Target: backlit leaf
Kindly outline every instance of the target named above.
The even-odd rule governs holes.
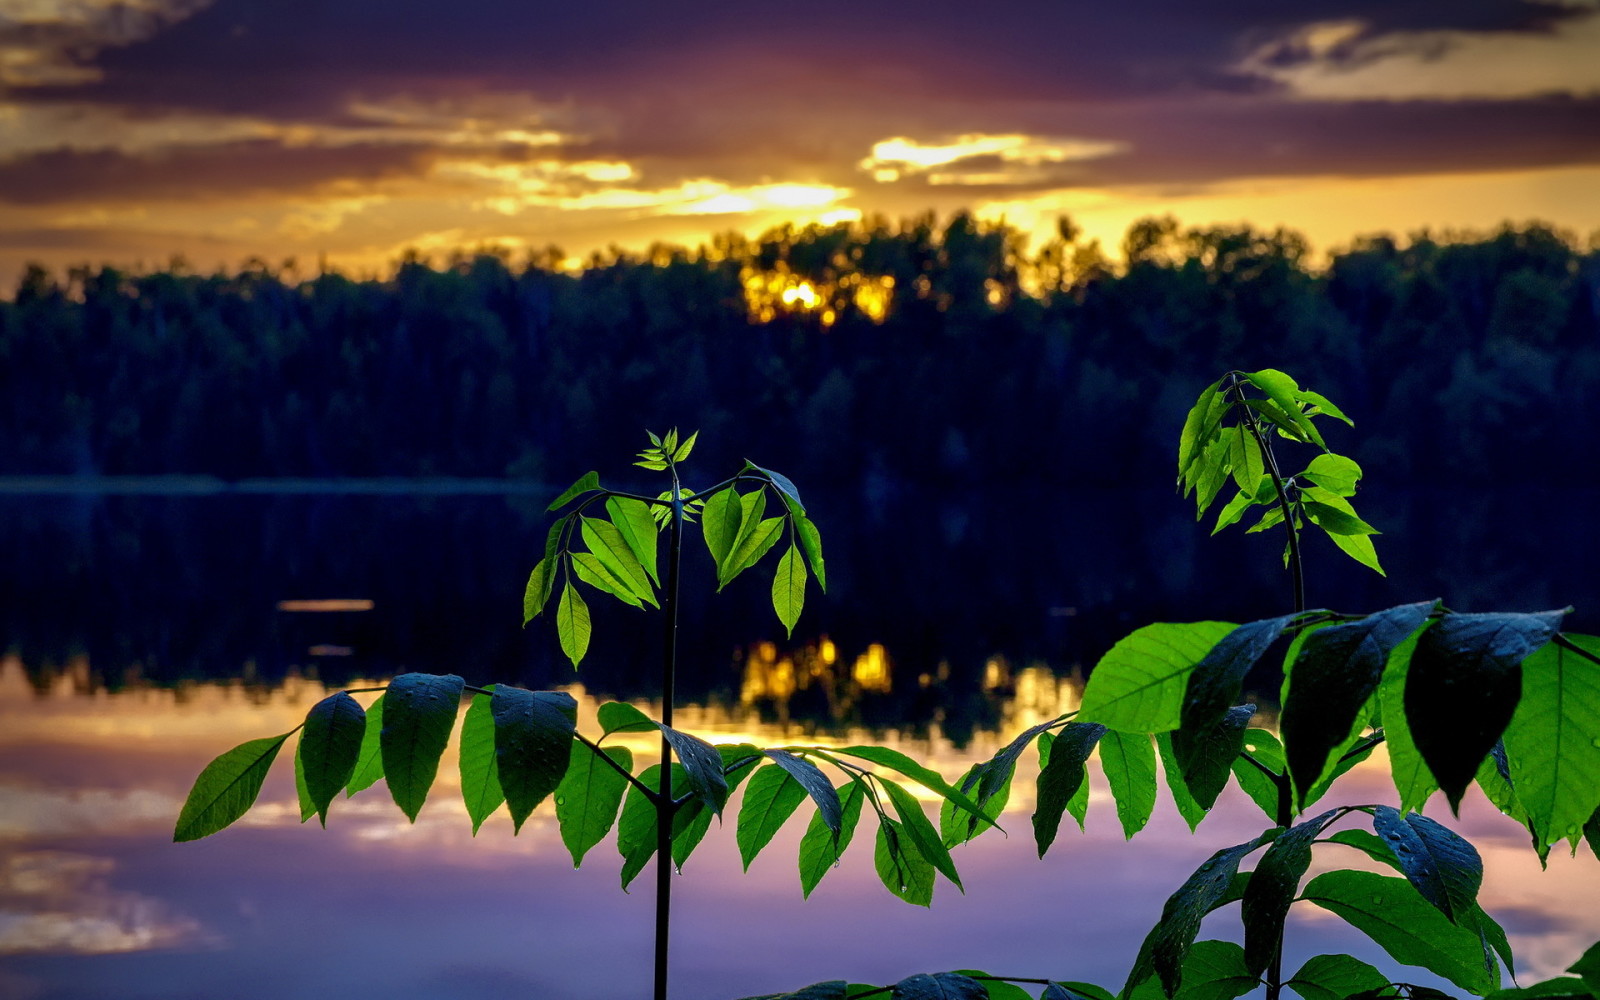
[[[1348,497],[1355,494],[1362,470],[1356,462],[1344,456],[1325,452],[1313,458],[1301,477],[1339,496]]]
[[[646,732],[658,730],[658,725],[643,712],[631,704],[620,702],[607,702],[600,705],[597,711],[597,720],[605,737],[620,732]]]
[[[1091,670],[1078,719],[1097,722],[1123,732],[1165,732],[1179,727],[1185,688],[1189,673],[1213,647],[1238,626],[1225,622],[1208,621],[1189,623],[1160,623],[1142,627],[1116,643]]]
[[[1569,837],[1576,843],[1581,828],[1600,807],[1600,665],[1554,642],[1535,651],[1522,662],[1522,699],[1503,738],[1517,799],[1547,844]],[[1600,656],[1600,637],[1567,635],[1563,639]]]
[[[367,708],[363,735],[357,765],[346,787],[347,798],[365,789],[384,777],[383,762],[380,739],[383,722],[384,695],[380,694],[378,698]]]
[[[739,494],[730,486],[706,499],[701,518],[702,535],[715,565],[720,569],[731,551],[740,531],[743,507]]]
[[[558,640],[563,651],[575,667],[580,663],[587,650],[591,635],[591,623],[587,604],[569,582],[563,588],[557,611],[557,624]]]
[[[1390,764],[1391,775],[1400,798],[1399,808],[1403,812],[1422,809],[1426,801],[1438,786],[1414,744],[1404,709],[1404,694],[1413,654],[1420,640],[1420,634],[1414,633],[1394,649],[1379,685],[1379,706]],[[1436,625],[1431,620],[1423,626],[1424,633]]]
[[[568,768],[575,729],[576,701],[564,692],[532,691],[500,684],[492,693],[491,708],[495,729],[496,772],[517,833],[532,810],[560,784]]]
[[[1192,832],[1207,815],[1208,811],[1196,801],[1186,784],[1173,752],[1170,733],[1158,733],[1155,738],[1164,776],[1175,805]]]
[[[1239,785],[1264,813],[1268,821],[1276,823],[1278,819],[1279,795],[1277,783],[1260,768],[1264,767],[1278,775],[1284,774],[1286,765],[1282,746],[1268,730],[1252,728],[1245,731],[1240,755],[1231,763],[1231,770]],[[1260,766],[1245,757],[1247,752]]]
[[[902,835],[910,840],[919,855],[935,869],[960,889],[962,884],[948,849],[944,847],[937,832],[924,813],[921,805],[915,797],[896,782],[881,779],[880,785],[886,793],[900,821],[899,828]]]
[[[874,853],[874,867],[881,881],[895,896],[911,904],[927,907],[931,904],[936,873],[933,865],[923,858],[913,841],[905,835],[897,821],[881,816]]]
[[[860,816],[865,797],[862,781],[853,780],[840,787],[841,816],[839,829],[836,833],[830,829],[819,812],[813,816],[800,843],[798,857],[800,879],[804,897],[808,897],[824,875],[836,865],[852,838]]]
[[[609,521],[584,516],[581,522],[581,531],[585,544],[601,563],[641,601],[658,607],[652,586],[651,578],[621,531]]]
[[[755,857],[771,840],[778,830],[806,797],[806,790],[783,767],[769,766],[758,769],[750,780],[741,802],[736,825],[736,838],[744,868],[748,869]]]
[[[626,497],[608,497],[605,505],[613,524],[651,581],[659,583],[657,568],[658,533],[651,510],[651,506],[644,501]]]
[[[1245,374],[1248,380],[1267,395],[1296,425],[1304,439],[1326,450],[1320,434],[1310,419],[1302,412],[1300,396],[1301,390],[1293,378],[1272,368]]]
[[[802,551],[806,557],[820,589],[826,593],[826,575],[820,534],[812,521],[803,514],[792,514],[793,524]]]
[[[1184,481],[1194,462],[1202,453],[1205,445],[1210,441],[1229,405],[1223,393],[1219,392],[1220,380],[1204,389],[1187,415],[1181,431],[1177,464],[1180,484]]]
[[[784,518],[774,517],[754,522],[748,534],[742,534],[719,574],[719,590],[745,570],[754,565],[774,546],[781,536]]]
[[[439,761],[454,725],[464,684],[460,676],[407,673],[393,678],[386,692],[380,743],[386,780],[393,800],[413,822],[425,801],[437,772]]]
[[[1100,762],[1114,800],[1119,821],[1127,840],[1143,828],[1150,818],[1157,795],[1155,751],[1149,734],[1127,734],[1107,729],[1098,743]]]
[[[1217,940],[1195,941],[1182,962],[1181,985],[1173,1000],[1231,1000],[1250,992],[1260,985],[1260,979],[1246,970],[1242,949],[1236,943]],[[1131,1000],[1168,1000],[1155,978],[1148,978],[1144,984],[1131,992]]]
[[[173,838],[175,842],[192,841],[218,832],[242,816],[257,799],[268,770],[291,732],[278,736],[251,740],[228,751],[216,758],[203,769],[193,785],[177,820]]]
[[[303,759],[297,751],[295,758],[295,783],[301,823],[305,823],[313,816],[317,814],[317,810],[306,785]]]
[[[571,558],[573,570],[581,581],[602,591],[633,607],[643,607],[640,599],[625,582],[618,577],[593,554],[579,551],[571,554]]]
[[[1380,989],[1389,983],[1388,977],[1369,964],[1345,954],[1325,954],[1312,957],[1285,983],[1286,987],[1297,993],[1305,1000],[1341,1000],[1362,992]]]
[[[587,473],[559,496],[548,506],[547,511],[553,511],[561,507],[583,493],[594,491],[600,489],[597,472],[592,471]]]
[[[366,727],[366,714],[358,702],[348,694],[342,691],[321,700],[309,710],[297,747],[297,757],[301,764],[307,795],[324,827],[329,803],[347,783],[355,772]]]
[[[870,745],[856,745],[829,749],[828,753],[857,757],[881,765],[912,779],[930,790],[939,794],[970,815],[979,817],[984,826],[994,825],[967,796],[949,784],[936,772],[918,763],[899,751],[890,748]]]
[[[495,766],[495,729],[490,697],[475,695],[471,700],[462,724],[459,749],[459,768],[464,802],[476,835],[482,824],[504,801]],[[493,684],[486,688],[492,694]]]
[[[780,749],[769,749],[761,752],[799,783],[806,793],[817,805],[818,815],[830,830],[837,831],[842,821],[842,808],[837,792],[820,769],[804,758]]]
[[[1360,536],[1378,534],[1377,530],[1357,516],[1340,510],[1329,504],[1312,500],[1303,500],[1302,508],[1311,521],[1332,535],[1351,536]]]
[[[1484,757],[1504,733],[1523,690],[1521,660],[1549,641],[1561,624],[1562,610],[1527,614],[1446,614],[1437,624],[1422,633],[1412,657],[1404,694],[1406,718],[1414,743],[1455,810]]]
[[[779,561],[774,576],[771,591],[773,607],[780,621],[786,629],[786,635],[791,636],[804,604],[807,575],[805,564],[796,546],[791,544]]]
[[[571,756],[566,772],[554,793],[556,813],[563,842],[572,856],[575,865],[580,864],[586,853],[603,839],[616,820],[623,796],[629,786],[626,778],[600,758],[600,754],[582,742],[572,741]],[[632,752],[624,747],[607,747],[600,751],[625,770],[631,771],[633,763]]]

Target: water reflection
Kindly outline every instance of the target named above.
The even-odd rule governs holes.
[[[0,993],[19,998],[227,996],[245,1000],[334,995],[418,998],[442,995],[588,997],[639,995],[649,976],[650,892],[620,893],[616,857],[605,843],[575,872],[546,805],[515,838],[503,810],[472,837],[453,756],[440,768],[439,786],[415,825],[407,824],[380,786],[334,805],[327,830],[299,824],[287,753],[270,775],[259,807],[233,829],[193,844],[170,844],[172,820],[200,765],[243,738],[286,731],[327,688],[304,678],[273,685],[218,682],[104,691],[65,674],[41,689],[12,656],[0,664]],[[689,864],[675,899],[675,977],[683,997],[731,997],[838,976],[873,982],[955,965],[1117,984],[1166,895],[1219,844],[1239,842],[1257,831],[1260,816],[1235,788],[1193,836],[1163,798],[1150,828],[1126,844],[1098,772],[1085,834],[1066,833],[1047,859],[1036,860],[1029,832],[1031,752],[1002,822],[1012,836],[987,836],[957,852],[968,894],[941,883],[931,910],[907,907],[877,886],[865,837],[804,903],[793,864],[804,817],[791,821],[747,873],[741,872],[730,823],[714,830]],[[1527,973],[1554,973],[1600,933],[1600,870],[1558,855],[1542,874],[1518,828],[1473,803],[1459,824],[1485,853],[1485,905],[1505,919]],[[1002,694],[996,727],[959,748],[932,725],[923,736],[888,739],[951,777],[1026,726],[1075,706],[1080,686],[1037,664],[1017,668],[993,658],[983,669],[983,688]],[[898,667],[890,653],[846,655],[819,642],[788,651],[750,647],[746,680],[768,694],[803,676],[866,699],[882,665],[895,678]],[[723,741],[852,743],[872,735],[860,723],[808,735],[796,722],[768,724],[735,705],[698,703],[680,709],[681,725]],[[1380,953],[1339,922],[1297,909],[1290,935],[1290,961],[1346,949],[1388,968]],[[1339,801],[1393,801],[1382,767],[1369,765],[1343,778],[1332,795]],[[595,733],[596,697],[574,684],[583,729]],[[656,751],[653,739],[633,734],[622,739],[646,760]],[[922,674],[894,682],[918,689]]]

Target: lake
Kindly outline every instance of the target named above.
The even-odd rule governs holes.
[[[253,813],[230,830],[190,845],[169,842],[176,811],[200,767],[236,742],[289,730],[325,692],[414,669],[572,692],[588,732],[599,700],[625,699],[658,713],[652,678],[659,619],[595,599],[596,640],[578,676],[559,658],[547,621],[520,628],[520,592],[548,525],[539,494],[372,486],[298,493],[268,483],[206,494],[154,482],[131,492],[0,492],[0,996],[17,998],[641,996],[648,992],[652,906],[649,872],[624,895],[609,839],[575,871],[544,805],[516,838],[503,811],[472,838],[451,753],[419,822],[408,825],[380,786],[335,805],[327,831],[299,824],[289,760],[280,758]],[[701,548],[687,560],[678,725],[719,742],[888,742],[953,778],[1026,727],[1074,706],[1085,670],[1118,637],[1151,620],[1256,619],[1288,610],[1278,539],[1231,532],[1208,540],[1173,493],[1140,491],[942,496],[922,506],[884,490],[809,497],[828,550],[830,593],[812,596],[791,640],[767,606],[767,580],[741,579],[714,596]],[[941,882],[930,910],[901,904],[876,883],[866,831],[808,901],[802,900],[794,860],[803,817],[792,820],[745,874],[728,824],[713,831],[685,868],[674,894],[674,996],[729,999],[835,977],[885,983],[913,972],[952,968],[1095,981],[1116,989],[1166,896],[1211,852],[1257,833],[1261,815],[1235,787],[1193,835],[1163,795],[1151,826],[1127,844],[1095,767],[1086,832],[1067,829],[1045,860],[1036,859],[1028,822],[1032,783],[1019,781],[1003,827],[956,851],[967,893]],[[1353,612],[1438,596],[1458,610],[1533,610],[1575,604],[1570,630],[1600,629],[1594,491],[1508,491],[1460,498],[1443,491],[1361,501],[1390,575],[1386,580],[1313,543],[1310,602]],[[1485,905],[1510,931],[1522,972],[1553,974],[1600,935],[1600,864],[1556,852],[1543,873],[1518,827],[1489,811],[1474,791],[1458,822],[1435,800],[1429,810],[1474,839],[1486,858]],[[1312,907],[1294,910],[1285,968],[1319,952],[1348,951],[1394,970],[1358,933]],[[1328,802],[1394,801],[1380,764],[1343,777]],[[1233,906],[1212,918],[1202,936],[1237,937]],[[1251,686],[1269,693],[1277,681],[1266,671]]]

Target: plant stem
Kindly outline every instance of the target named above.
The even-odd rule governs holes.
[[[1288,535],[1289,565],[1293,582],[1294,612],[1301,615],[1305,610],[1304,576],[1298,536],[1294,521],[1293,511],[1282,475],[1272,450],[1262,431],[1254,413],[1246,406],[1242,406],[1245,424],[1255,438],[1262,454],[1264,463],[1271,478]],[[1233,389],[1242,404],[1244,398],[1242,387],[1236,382]]]
[[[661,783],[656,805],[657,830],[654,1000],[667,1000],[671,880],[673,872],[672,855],[672,822],[674,813],[671,780],[672,747],[663,732],[661,759]],[[675,466],[668,465],[672,476],[667,572],[662,601],[665,623],[662,672],[662,725],[672,726],[677,649],[678,596],[684,512],[679,482]]]

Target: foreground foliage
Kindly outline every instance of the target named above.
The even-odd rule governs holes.
[[[462,793],[475,830],[503,803],[516,826],[552,797],[562,839],[577,864],[614,829],[625,889],[660,854],[680,868],[744,785],[734,824],[746,867],[803,806],[810,817],[796,857],[802,892],[808,895],[852,844],[863,815],[874,821],[873,866],[889,893],[926,907],[940,878],[961,888],[955,849],[997,826],[1023,755],[1032,747],[1039,760],[1031,828],[1041,858],[1055,843],[1067,814],[1082,827],[1088,807],[1088,761],[1097,757],[1129,839],[1147,824],[1163,784],[1192,830],[1204,820],[1231,779],[1260,807],[1267,824],[1255,838],[1217,850],[1166,902],[1118,995],[1124,1000],[1229,1000],[1264,986],[1271,1000],[1286,986],[1304,999],[1442,996],[1436,989],[1399,982],[1351,955],[1319,955],[1286,976],[1280,965],[1285,921],[1295,903],[1322,907],[1370,937],[1398,964],[1419,967],[1478,997],[1600,996],[1600,945],[1560,979],[1524,990],[1500,988],[1515,962],[1503,928],[1478,903],[1483,864],[1473,844],[1420,811],[1437,790],[1455,813],[1471,786],[1524,827],[1541,860],[1559,844],[1600,854],[1600,637],[1562,633],[1564,611],[1459,613],[1435,599],[1359,614],[1304,608],[1298,538],[1307,522],[1328,533],[1349,556],[1381,573],[1369,527],[1350,506],[1361,468],[1328,450],[1314,419],[1344,416],[1332,403],[1278,371],[1233,372],[1204,391],[1183,430],[1178,477],[1204,514],[1231,478],[1239,492],[1218,517],[1218,531],[1258,504],[1267,509],[1251,530],[1283,529],[1296,593],[1293,613],[1245,623],[1211,621],[1146,625],[1117,642],[1093,668],[1079,710],[1030,728],[954,782],[884,746],[712,745],[670,724],[629,705],[602,704],[597,739],[577,731],[572,697],[415,672],[394,678],[366,708],[345,691],[317,703],[296,731],[241,744],[202,771],[177,822],[175,840],[192,840],[222,830],[250,809],[275,758],[297,731],[295,765],[303,819],[325,820],[334,803],[384,779],[395,802],[413,822],[424,804],[465,699],[460,758]],[[812,578],[826,586],[821,540],[792,481],[755,464],[700,494],[681,486],[677,471],[696,443],[673,432],[652,439],[636,464],[671,476],[671,488],[655,498],[607,490],[591,472],[550,505],[569,509],[551,529],[524,596],[528,621],[553,608],[558,642],[576,666],[586,654],[592,629],[583,587],[635,606],[671,606],[684,524],[697,524],[722,587],[782,546],[770,590],[777,618],[792,631]],[[1092,984],[966,971],[916,975],[885,987],[829,982],[763,1000],[865,997],[1111,1000],[1111,992]],[[1313,812],[1334,782],[1385,743],[1399,806],[1355,802]],[[1261,663],[1282,657],[1280,736],[1251,725],[1257,707],[1241,701],[1246,677]],[[1208,914],[1237,901],[1244,944],[1197,938]],[[640,768],[614,735],[659,731],[663,761]],[[1272,437],[1317,449],[1302,473],[1283,475]],[[1314,855],[1325,862],[1369,858],[1393,874],[1333,867],[1306,881]],[[941,801],[937,822],[923,811],[915,786]],[[658,568],[661,534],[668,535],[669,571]]]

